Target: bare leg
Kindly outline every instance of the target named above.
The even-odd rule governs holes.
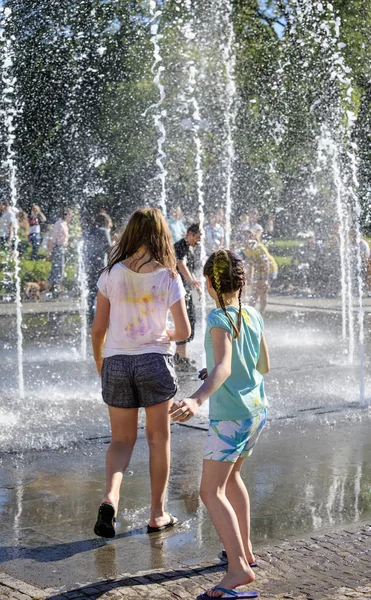
[[[109,413],[111,422],[112,440],[108,448],[106,456],[106,489],[105,496],[103,501],[112,503],[117,511],[120,493],[120,488],[125,471],[129,463],[136,440],[137,436],[138,409],[118,408],[109,406]]]
[[[146,433],[150,457],[151,503],[151,513],[149,523],[150,527],[159,527],[169,523],[169,517],[164,510],[166,491],[170,468],[170,419],[168,411],[174,400],[171,400],[146,408]]]
[[[228,570],[220,585],[228,589],[232,589],[241,585],[245,585],[254,581],[255,577],[247,559],[237,516],[226,495],[226,489],[227,481],[234,467],[233,463],[209,460],[204,460],[200,494],[202,500],[206,506],[219,536],[226,550],[228,557]],[[217,597],[222,595],[220,591],[213,592],[209,590],[208,594],[212,597]]]
[[[236,514],[247,560],[251,563],[255,562],[255,558],[252,552],[252,548],[250,538],[250,506],[249,495],[245,485],[241,477],[240,472],[244,460],[243,458],[239,458],[234,465],[233,469],[227,481],[226,488],[226,495]]]
[[[180,358],[187,358],[188,356],[188,343],[185,344],[177,345],[176,346],[176,352]]]

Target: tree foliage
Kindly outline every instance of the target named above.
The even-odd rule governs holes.
[[[167,197],[169,206],[180,205],[193,217],[199,208],[195,162],[195,127],[202,145],[203,191],[207,211],[225,204],[227,151],[227,69],[229,3],[218,0],[158,2],[161,63],[154,64],[150,9],[148,1],[112,0],[81,0],[77,2],[53,0],[6,0],[3,7],[12,11],[4,21],[4,39],[11,40],[15,86],[13,98],[18,110],[14,145],[17,167],[19,202],[26,210],[36,201],[52,216],[65,204],[81,206],[82,217],[95,213],[98,204],[104,204],[118,221],[144,202],[157,204],[159,195],[157,139],[160,135],[153,116],[163,111],[161,119],[166,129],[164,165],[167,171]],[[318,160],[318,139],[325,122],[335,131],[350,108],[356,115],[352,138],[359,146],[359,193],[365,226],[370,225],[371,155],[371,89],[370,84],[371,0],[313,2],[312,21],[301,17],[308,7],[307,0],[232,0],[234,37],[236,97],[232,109],[235,113],[233,199],[235,216],[251,205],[288,217],[281,228],[309,227],[331,209],[331,182],[316,175]],[[353,88],[351,99],[339,79],[333,78],[335,50],[348,69]],[[158,75],[167,95],[161,106],[148,109],[159,101],[159,91],[153,80],[159,66],[164,67]],[[6,158],[7,133],[2,124],[1,158]],[[7,193],[8,172],[4,161],[2,170],[3,194]],[[198,105],[201,121],[195,119],[195,100]],[[191,68],[195,68],[195,84],[191,84]],[[341,17],[338,32],[334,17]],[[3,81],[3,111],[5,106]]]

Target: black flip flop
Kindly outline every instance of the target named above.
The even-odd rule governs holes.
[[[98,514],[97,521],[94,528],[94,533],[98,536],[106,538],[115,538],[115,529],[114,525],[116,522],[115,514],[115,510],[114,506],[110,503],[106,502],[101,504],[99,508]]]
[[[148,534],[160,532],[164,531],[178,524],[179,520],[171,514],[170,513],[166,513],[169,514],[170,520],[168,523],[162,526],[157,527],[153,527],[149,525],[147,525],[147,532]]]

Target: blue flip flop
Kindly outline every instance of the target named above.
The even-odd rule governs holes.
[[[222,591],[223,595],[218,597],[217,600],[237,599],[241,599],[256,598],[260,596],[259,592],[255,591],[247,591],[249,592],[243,591],[239,592],[234,589],[229,590],[220,586],[216,586],[211,589],[214,591]],[[210,600],[211,596],[210,597],[207,593],[203,593],[197,597],[197,600]]]
[[[257,562],[252,562],[254,563],[249,563],[249,565],[251,568],[255,568],[259,566]],[[226,550],[223,548],[221,553],[224,558],[228,558]]]

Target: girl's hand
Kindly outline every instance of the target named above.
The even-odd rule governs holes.
[[[203,381],[208,377],[208,373],[207,368],[204,368],[199,371],[198,378]]]
[[[199,404],[197,400],[190,398],[186,398],[184,399],[173,403],[172,407],[169,409],[169,413],[173,421],[185,422],[192,418],[195,415],[199,408]]]
[[[100,377],[101,375],[102,367],[103,363],[103,359],[102,357],[98,359],[95,359],[97,371]]]

